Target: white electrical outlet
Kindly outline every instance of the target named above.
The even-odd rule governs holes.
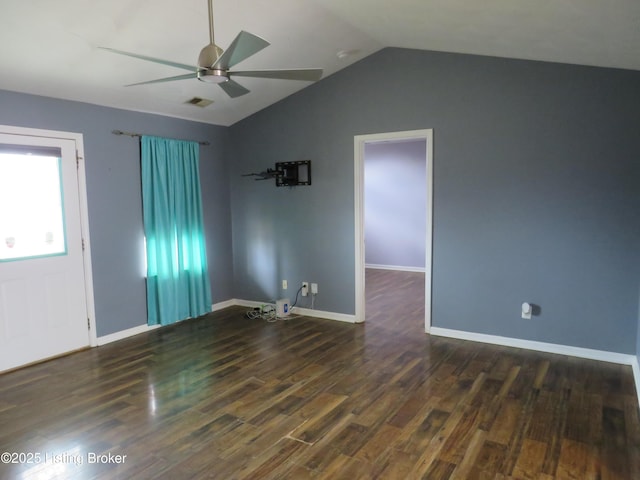
[[[302,282],[301,296],[305,297],[308,295],[309,289],[309,283],[307,282]]]
[[[314,295],[318,294],[318,284],[316,283],[312,283],[311,286],[311,291],[312,295]]]
[[[287,290],[288,286],[288,284],[287,280],[282,280],[282,288],[283,290]]]

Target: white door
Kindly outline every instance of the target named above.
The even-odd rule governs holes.
[[[0,371],[13,368],[84,347],[89,345],[87,302],[85,287],[78,175],[76,159],[76,145],[75,140],[7,134],[0,134]]]

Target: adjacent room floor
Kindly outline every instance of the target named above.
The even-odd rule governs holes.
[[[640,479],[640,425],[631,367],[425,335],[421,274],[377,271],[367,271],[367,322],[363,325],[300,317],[273,323],[245,318],[245,309],[236,307],[41,364],[0,375],[0,452],[6,452],[0,464],[0,478],[88,478],[353,479],[594,478]]]

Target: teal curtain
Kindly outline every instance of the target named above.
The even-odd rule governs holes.
[[[147,300],[149,325],[167,325],[186,318],[199,316],[211,310],[211,292],[207,264],[205,239],[202,216],[202,205],[199,175],[199,143],[146,136],[141,137],[143,210],[147,258]]]

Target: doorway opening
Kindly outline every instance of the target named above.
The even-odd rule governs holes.
[[[355,193],[355,315],[357,323],[364,322],[366,317],[366,299],[365,292],[367,263],[371,264],[377,257],[393,265],[376,264],[372,266],[414,272],[424,272],[424,331],[429,332],[431,325],[432,240],[433,220],[433,130],[419,130],[354,136]],[[399,250],[384,258],[384,246],[371,244],[373,258],[370,254],[369,262],[366,257],[365,236],[366,224],[365,217],[367,189],[365,183],[365,161],[368,151],[378,148],[383,150],[396,144],[414,143],[419,146],[422,141],[424,161],[421,175],[424,188],[420,203],[424,204],[424,209],[418,207],[416,214],[424,216],[416,222],[418,229],[397,239],[391,249]],[[385,181],[390,183],[394,182],[393,172],[389,171]],[[420,254],[416,254],[416,247],[424,250]],[[402,184],[396,186],[402,189]]]

